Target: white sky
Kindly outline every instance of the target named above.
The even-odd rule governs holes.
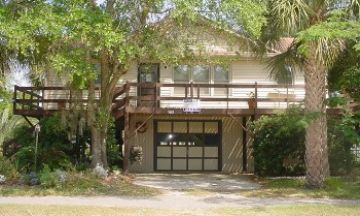
[[[29,80],[28,76],[29,72],[29,68],[25,66],[18,63],[19,62],[14,62],[10,67],[10,72],[6,78],[7,80],[7,87],[9,88],[13,88],[14,85],[25,86],[31,86],[30,80]]]

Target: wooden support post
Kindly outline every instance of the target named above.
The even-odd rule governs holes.
[[[192,99],[193,97],[193,82],[191,82],[190,85],[190,95]]]
[[[23,100],[26,99],[25,96],[25,91],[22,91],[22,98]],[[23,102],[22,105],[22,110],[24,110],[25,106]]]
[[[289,106],[289,87],[287,82],[286,87],[286,97],[287,109]]]
[[[158,101],[158,96],[160,96],[160,91],[159,87],[160,88],[157,83],[155,83],[155,87],[154,92],[155,90],[154,97],[154,112],[158,106],[159,108]]]
[[[16,85],[14,86],[13,101],[13,113],[15,113],[17,108],[16,109],[17,101],[17,92],[18,86]]]
[[[227,97],[226,104],[227,102],[226,106],[227,108],[226,107],[227,111],[226,111],[228,114],[229,106],[229,87],[230,86],[226,85],[226,99]]]
[[[127,82],[125,86],[126,88],[125,98],[124,115],[124,138],[123,143],[124,147],[123,164],[123,174],[126,175],[128,174],[129,170],[129,157],[130,151],[129,147],[130,129],[130,115],[127,109],[129,105],[129,98],[128,100],[129,92],[129,87],[130,87]]]
[[[124,121],[124,139],[123,143],[124,147],[123,164],[123,174],[126,175],[128,174],[129,170],[129,153],[130,155],[129,148],[129,142],[130,124],[130,118],[129,113],[126,109],[126,107],[125,106]]]
[[[45,90],[43,89],[41,90],[42,94],[41,96],[41,100],[42,104],[41,102],[42,108],[43,109],[45,109],[44,105],[45,105],[43,101],[45,98]]]
[[[256,116],[258,104],[258,89],[257,82],[255,82],[255,103],[254,116]]]
[[[198,84],[197,87],[197,98],[200,99],[200,88]]]
[[[40,101],[41,97],[37,97],[37,110],[40,110]]]
[[[30,101],[31,101],[29,109],[32,110],[34,105],[33,96],[31,93],[30,97]]]
[[[242,127],[243,131],[242,136],[243,150],[242,154],[243,152],[242,158],[243,156],[243,172],[247,172],[247,129],[246,131],[247,127],[247,123],[246,116],[244,116],[242,120]]]

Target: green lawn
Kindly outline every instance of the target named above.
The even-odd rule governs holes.
[[[287,178],[273,179],[260,179],[259,182],[263,185],[262,189],[254,190],[241,191],[240,193],[247,196],[266,197],[303,197],[326,198],[356,199],[360,199],[360,177],[331,177],[325,180],[325,184],[323,188],[319,189],[310,190],[305,188],[305,183],[304,179]]]
[[[76,216],[90,216],[109,215],[116,216],[139,215],[150,216],[155,215],[159,216],[164,215],[168,216],[193,215],[204,215],[208,216],[213,215],[220,216],[236,216],[240,215],[245,216],[260,215],[273,216],[292,215],[307,216],[320,215],[324,216],[328,215],[345,216],[358,216],[360,211],[360,206],[313,205],[291,206],[258,207],[240,208],[229,208],[207,209],[187,209],[183,210],[147,208],[115,208],[107,207],[85,206],[56,206],[34,205],[0,205],[0,216],[26,216],[30,215],[45,216],[65,216],[69,215]]]
[[[242,189],[236,190],[229,190],[225,188],[217,189],[219,188],[201,189],[193,189],[185,190],[188,194],[196,196],[203,196],[210,195],[214,193],[228,193],[240,195],[250,197],[263,197],[265,198],[278,197],[317,198],[324,198],[347,199],[360,199],[360,177],[331,177],[326,180],[323,188],[310,190],[305,187],[305,180],[302,178],[279,178],[275,179],[267,178],[263,178],[255,180],[263,186],[259,189],[247,190]]]

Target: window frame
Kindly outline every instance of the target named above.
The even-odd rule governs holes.
[[[177,64],[179,65],[174,65],[172,68],[172,78],[173,83],[186,84],[193,82],[195,85],[196,83],[203,84],[231,84],[232,82],[232,69],[231,64]],[[193,67],[197,65],[202,66],[207,66],[209,69],[209,80],[208,82],[194,81],[193,76]],[[175,78],[176,69],[175,68],[180,65],[186,65],[190,67],[190,69],[188,73],[188,81],[176,81]],[[227,72],[228,80],[226,81],[215,81],[215,67],[217,66],[221,66],[223,65],[228,67],[228,74]],[[215,88],[209,88],[209,92],[208,96],[215,96]],[[231,94],[231,89],[229,89],[229,93],[228,91],[229,97]]]

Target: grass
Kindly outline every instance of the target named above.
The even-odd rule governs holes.
[[[121,176],[117,176],[105,179],[100,179],[89,173],[74,173],[69,174],[65,182],[61,184],[57,184],[52,187],[45,187],[44,185],[30,186],[17,184],[11,185],[0,185],[0,196],[42,196],[53,195],[74,196],[78,195],[85,196],[107,195],[108,196],[152,196],[156,195],[160,193],[160,191],[156,189],[132,184],[130,179],[127,179]]]
[[[115,216],[120,215],[124,216],[131,215],[142,215],[146,216],[157,215],[175,216],[186,215],[205,215],[209,216],[212,215],[231,216],[240,215],[245,216],[262,215],[271,216],[294,215],[321,215],[352,216],[359,215],[360,210],[360,206],[349,206],[327,205],[307,205],[283,206],[263,207],[241,208],[228,208],[206,209],[185,209],[143,208],[118,208],[108,207],[86,206],[65,206],[43,205],[0,205],[0,215],[5,216],[26,216],[30,215],[45,216],[64,216],[68,215],[79,216],[87,216],[110,215]]]
[[[289,215],[304,216],[316,215],[327,216],[358,216],[360,211],[360,206],[350,206],[328,205],[295,205],[293,206],[281,206],[263,207],[245,208],[247,209],[241,208],[227,208],[219,209],[214,211],[215,213],[219,213],[219,215],[236,216],[240,215],[245,216],[261,215],[272,216],[285,216]]]
[[[302,178],[287,178],[271,179],[267,178],[258,180],[260,181],[258,182],[264,186],[257,190],[249,190],[240,192],[242,195],[260,197],[301,197],[324,198],[329,198],[352,199],[360,199],[360,177],[331,177],[325,180],[324,188],[310,190],[305,188],[305,180]]]
[[[235,194],[250,197],[262,197],[264,198],[281,197],[314,198],[325,198],[348,199],[360,199],[360,177],[331,177],[326,179],[324,187],[320,189],[316,189],[310,190],[305,187],[305,182],[304,178],[278,178],[274,179],[270,178],[262,178],[254,180],[263,186],[258,189],[253,189],[249,190],[241,189],[236,190],[223,188],[214,188],[206,189],[200,188],[183,190],[190,195],[199,196],[203,196],[210,195],[214,193],[222,193]]]

